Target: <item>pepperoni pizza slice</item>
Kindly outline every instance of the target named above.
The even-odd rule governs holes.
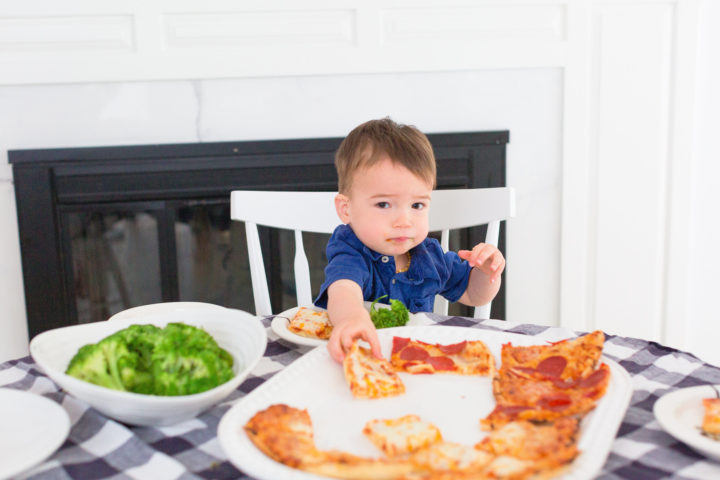
[[[503,362],[493,380],[493,391],[496,401],[496,406],[489,416],[480,421],[483,428],[493,429],[513,420],[526,420],[538,422],[545,422],[568,416],[579,417],[594,409],[597,401],[605,394],[610,376],[609,367],[604,363],[595,369],[601,354],[604,337],[602,332],[594,332],[585,336],[548,345],[525,347],[514,347],[510,344],[503,345],[501,356]]]
[[[405,387],[398,375],[387,360],[374,357],[370,350],[359,346],[356,340],[347,353],[343,361],[343,367],[346,380],[353,395],[357,398],[373,399],[399,395],[405,393]]]
[[[599,330],[573,339],[568,339],[545,345],[521,346],[514,346],[510,343],[503,345],[501,353],[501,364],[503,368],[517,367],[531,369],[549,376],[565,379],[575,379],[589,375],[596,369],[601,357],[604,343],[604,333]]]
[[[464,341],[450,345],[433,344],[402,337],[394,336],[391,358],[391,363],[396,370],[413,374],[452,373],[464,375],[493,375],[495,368],[494,357],[485,344],[481,341]]]

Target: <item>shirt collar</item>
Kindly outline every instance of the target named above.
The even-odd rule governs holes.
[[[440,279],[439,273],[430,260],[428,251],[424,241],[409,251],[412,257],[409,269],[398,276],[398,280],[405,283],[414,284],[420,284],[426,279]],[[375,262],[380,260],[384,255],[373,250],[363,244],[355,234],[349,225],[345,224],[339,226],[336,231],[336,235],[354,248],[361,251]]]

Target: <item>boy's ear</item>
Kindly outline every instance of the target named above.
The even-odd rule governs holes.
[[[334,201],[337,214],[340,219],[344,224],[348,224],[350,220],[349,207],[349,198],[342,194],[338,193],[335,197]]]

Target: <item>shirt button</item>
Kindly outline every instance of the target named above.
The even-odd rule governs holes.
[[[389,257],[387,256],[383,256],[382,255],[381,260],[383,263],[387,263],[389,261]]]
[[[393,278],[391,281],[392,284],[395,284],[396,282],[395,278],[394,280]]]

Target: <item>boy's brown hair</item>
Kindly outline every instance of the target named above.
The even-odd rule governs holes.
[[[367,121],[353,129],[342,142],[335,155],[335,164],[338,175],[338,193],[347,194],[352,184],[354,174],[362,168],[366,168],[375,164],[385,155],[390,158],[393,163],[402,165],[420,178],[428,182],[434,188],[436,184],[436,163],[431,144],[425,135],[413,126],[398,124],[389,118]]]

